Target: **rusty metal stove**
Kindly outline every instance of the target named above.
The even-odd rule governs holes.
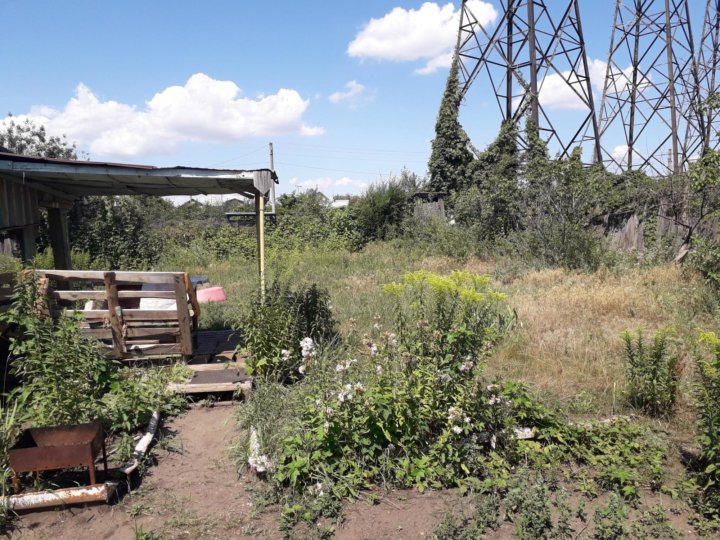
[[[95,460],[102,451],[104,471],[107,475],[107,460],[103,430],[101,423],[88,423],[86,424],[38,428],[31,428],[23,431],[19,440],[9,451],[9,457],[10,467],[13,472],[13,484],[16,494],[19,490],[19,480],[17,475],[21,473],[73,468],[81,466],[88,467],[91,485],[96,484]]]

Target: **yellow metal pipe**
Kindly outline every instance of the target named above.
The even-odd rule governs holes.
[[[255,197],[256,225],[257,229],[257,235],[258,267],[260,282],[261,299],[264,303],[265,291],[265,228],[264,224],[265,204],[265,199],[263,194],[258,193]]]

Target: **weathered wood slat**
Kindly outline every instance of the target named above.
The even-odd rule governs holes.
[[[106,272],[104,276],[105,291],[107,296],[107,301],[110,324],[113,336],[113,344],[118,355],[121,356],[127,352],[122,330],[122,321],[123,315],[119,304],[117,284],[115,282],[115,272]]]
[[[163,344],[147,347],[133,347],[129,343],[127,354],[138,356],[167,355],[182,354],[179,343],[175,343],[171,344]]]
[[[81,290],[77,291],[53,291],[49,294],[52,299],[76,301],[81,300],[106,300],[106,295],[105,291],[99,290]],[[149,298],[174,299],[175,295],[174,291],[138,291],[130,290],[128,291],[118,290],[118,299]],[[12,293],[11,289],[0,289],[0,293],[6,290]]]
[[[181,348],[182,353],[188,355],[192,354],[193,350],[192,331],[190,314],[188,308],[188,303],[187,294],[185,286],[184,275],[179,275],[174,277],[174,288],[176,303],[176,308],[177,318],[179,323]]]
[[[115,272],[115,279],[118,284],[172,284],[176,275],[182,276],[182,272]],[[54,280],[71,281],[95,281],[99,283],[104,282],[104,271],[84,271],[62,270],[36,270],[37,274]]]
[[[81,290],[79,291],[51,291],[49,296],[53,299],[58,300],[78,301],[79,300],[106,300],[106,292],[102,290]]]
[[[160,327],[142,328],[126,327],[125,332],[127,338],[153,337],[176,336],[180,333],[179,327]]]
[[[127,309],[122,311],[123,319],[130,321],[146,320],[147,321],[172,321],[177,322],[178,318],[178,314],[177,310],[155,310],[133,309]],[[86,319],[90,320],[97,319],[108,319],[110,314],[108,310],[67,310],[68,315],[80,314]]]
[[[194,364],[187,364],[188,368],[194,371],[207,371],[230,370],[238,370],[244,372],[246,366],[244,363],[234,362],[218,362],[214,363]]]
[[[235,383],[218,383],[196,384],[192,384],[172,383],[167,386],[169,390],[179,393],[205,393],[228,392],[234,392],[238,390],[244,390],[244,387],[251,387],[250,383],[244,382],[237,382]]]

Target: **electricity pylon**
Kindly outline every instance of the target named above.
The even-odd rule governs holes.
[[[608,169],[616,171],[641,170],[653,176],[682,173],[693,157],[695,142],[703,128],[702,119],[698,117],[699,103],[699,78],[690,19],[688,0],[617,0],[599,119],[599,135],[602,141],[602,159]]]
[[[601,153],[596,116],[579,7],[579,0],[568,0],[562,3],[564,10],[550,12],[544,0],[501,0],[502,17],[498,24],[490,28],[482,25],[472,11],[472,1],[463,0],[457,47],[461,92],[464,97],[472,85],[479,79],[489,82],[504,121],[510,120],[518,124],[526,117],[532,121],[552,151],[563,157],[570,155],[574,149],[587,143],[592,146],[590,158],[600,159]],[[551,116],[550,111],[555,108],[575,109],[576,113],[561,121]],[[518,129],[520,147],[527,147],[523,129]]]

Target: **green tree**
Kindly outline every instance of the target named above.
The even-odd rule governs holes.
[[[28,156],[48,158],[67,159],[78,159],[76,144],[68,142],[66,135],[61,137],[48,135],[44,126],[35,123],[28,118],[21,122],[17,122],[11,115],[0,130],[0,146],[15,153]]]
[[[435,127],[435,137],[432,143],[432,150],[428,165],[430,175],[429,186],[434,192],[451,193],[465,187],[469,184],[469,166],[473,160],[473,155],[470,149],[470,140],[459,121],[459,108],[462,97],[460,91],[458,77],[458,58],[455,56],[450,70]]]
[[[484,240],[493,240],[500,236],[504,236],[521,227],[523,214],[522,195],[518,181],[518,175],[520,162],[517,144],[517,130],[513,122],[504,122],[496,139],[478,157],[471,165],[472,185],[468,190],[458,193],[454,201],[456,217],[460,223],[474,225],[480,238]]]
[[[124,269],[141,270],[150,268],[157,260],[162,250],[163,242],[162,237],[158,232],[152,231],[146,218],[147,212],[143,198],[124,196],[105,196],[101,197],[87,197],[77,200],[70,212],[69,219],[69,228],[70,242],[74,249],[87,252],[95,263],[106,269]]]

